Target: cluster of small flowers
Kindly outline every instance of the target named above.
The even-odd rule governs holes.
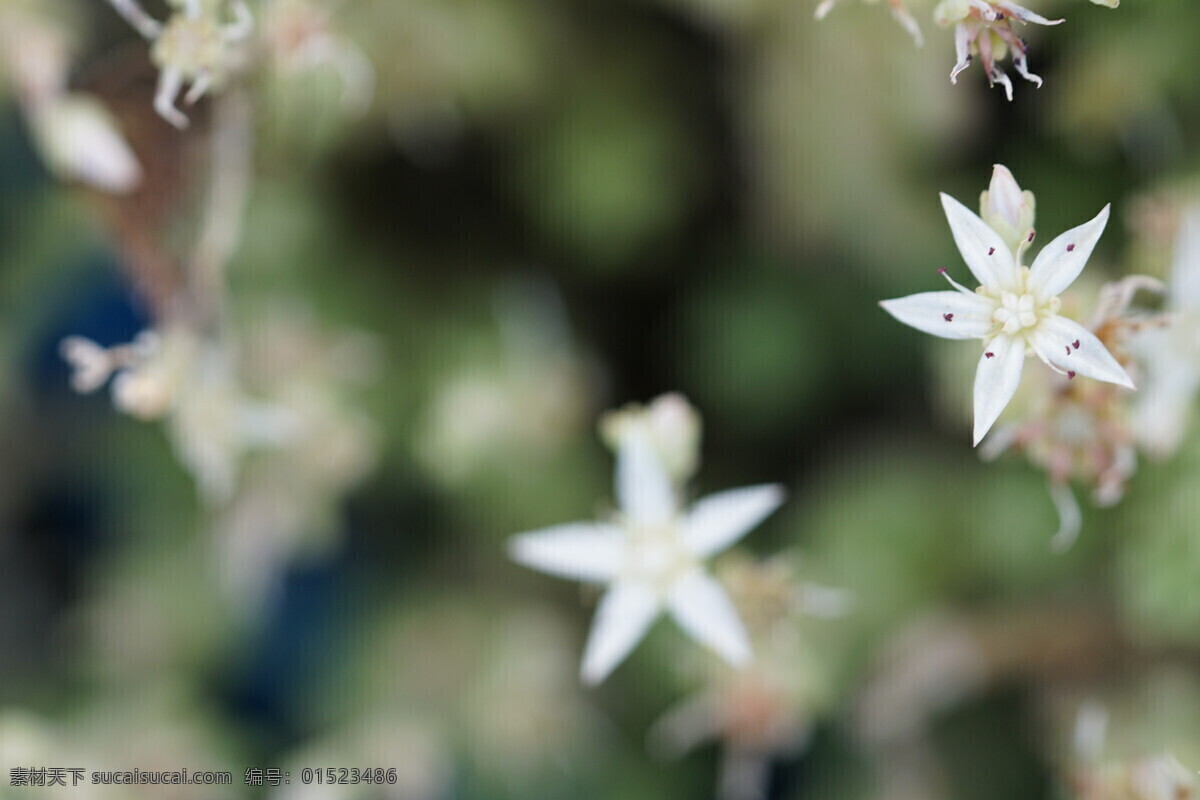
[[[244,0],[170,0],[174,11],[162,24],[150,16],[136,0],[108,0],[141,36],[153,42],[149,55],[160,73],[154,101],[155,112],[177,128],[187,128],[189,119],[175,104],[185,85],[190,86],[183,99],[188,106],[213,91],[217,91],[250,62],[254,18]],[[370,103],[374,81],[374,69],[361,51],[336,33],[331,22],[332,12],[307,0],[277,0],[268,5],[261,45],[270,65],[285,74],[325,67],[334,69],[344,84],[343,104],[359,113]]]
[[[1090,487],[1096,503],[1110,506],[1122,497],[1126,483],[1136,469],[1138,446],[1157,456],[1169,455],[1182,439],[1187,410],[1200,383],[1195,348],[1195,307],[1188,289],[1200,264],[1200,222],[1189,218],[1182,227],[1166,312],[1154,314],[1130,308],[1137,290],[1165,291],[1160,282],[1146,276],[1134,275],[1104,286],[1086,326],[1064,316],[1060,294],[1077,279],[1108,222],[1107,205],[1094,219],[1060,235],[1043,248],[1030,268],[1022,265],[1023,255],[1034,238],[1034,195],[1022,191],[1007,168],[996,165],[989,190],[981,196],[981,217],[944,194],[942,200],[956,244],[969,268],[981,285],[972,292],[941,271],[955,291],[923,293],[880,303],[896,320],[945,339],[981,339],[984,344],[974,383],[974,440],[987,458],[1016,447],[1048,474],[1052,497],[1060,515],[1060,529],[1053,541],[1058,550],[1070,545],[1079,531],[1082,518],[1069,484],[1075,479]],[[1025,383],[1023,418],[991,429],[1017,393],[1027,355],[1037,355],[1051,370]],[[1135,400],[1130,371],[1145,377],[1152,390]],[[1077,375],[1101,382],[1074,381]]]
[[[68,89],[68,79],[76,44],[67,12],[52,3],[25,2],[0,4],[0,63],[13,83],[34,142],[47,166],[62,179],[81,182],[95,189],[114,194],[125,194],[137,188],[142,179],[142,168],[109,111],[95,95]]]
[[[1009,0],[941,0],[932,13],[937,25],[945,28],[954,27],[957,62],[950,74],[951,82],[956,84],[958,75],[977,58],[981,60],[989,86],[1002,85],[1008,100],[1013,99],[1013,86],[1009,76],[996,64],[1011,54],[1013,66],[1022,77],[1040,87],[1043,79],[1029,71],[1027,66],[1028,46],[1015,26],[1031,23],[1048,26],[1062,24],[1063,19],[1051,20]],[[895,19],[912,35],[918,46],[924,43],[920,28],[903,0],[887,0]],[[817,18],[822,20],[840,0],[822,0],[816,11]],[[1120,0],[1090,0],[1096,4],[1116,9]]]

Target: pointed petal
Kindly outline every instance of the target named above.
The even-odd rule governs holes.
[[[579,522],[513,535],[508,542],[509,557],[527,567],[552,575],[589,582],[608,582],[618,573],[625,557],[627,544],[624,532],[615,526],[596,523]]]
[[[673,587],[667,600],[668,607],[680,627],[695,640],[709,647],[735,666],[743,665],[750,659],[751,653],[748,638],[739,616],[721,585],[712,577],[699,570],[694,570],[680,578]]]
[[[904,28],[910,35],[913,39],[916,46],[920,47],[924,45],[923,37],[917,22],[902,0],[888,0],[894,20]]]
[[[702,559],[727,548],[740,539],[776,509],[784,500],[784,489],[778,485],[761,485],[725,491],[705,497],[694,504],[683,522],[682,539],[684,546],[696,557]]]
[[[974,385],[974,445],[978,445],[1007,405],[1018,387],[1025,357],[1024,342],[1002,334],[986,346],[978,364]]]
[[[1013,98],[1013,86],[1011,80],[1002,69],[993,66],[990,73],[989,78],[993,85],[1000,84],[1004,89],[1007,101],[1012,102]]]
[[[922,293],[880,302],[880,306],[899,321],[924,332],[946,339],[958,339],[981,338],[991,332],[995,326],[991,319],[994,309],[993,305],[979,295],[969,295],[954,290]]]
[[[1012,16],[1026,23],[1031,22],[1038,24],[1051,26],[1061,24],[1065,19],[1050,20],[1007,0],[993,0],[996,6],[1005,10]]]
[[[615,479],[618,505],[629,518],[639,523],[654,524],[665,522],[672,518],[677,510],[675,494],[669,475],[646,435],[634,432],[621,440],[618,451]]]
[[[644,636],[662,610],[656,593],[647,585],[632,583],[617,583],[602,598],[595,614],[582,662],[581,677],[586,684],[597,685],[620,663],[624,660]]]
[[[175,68],[166,68],[160,72],[153,104],[155,111],[164,119],[175,127],[182,130],[188,127],[189,122],[186,116],[175,107],[175,101],[183,85],[184,79],[183,73]]]
[[[840,0],[822,0],[815,12],[815,18],[819,20],[823,19]]]
[[[957,200],[943,193],[941,199],[955,242],[966,264],[982,286],[1008,288],[1014,286],[1016,273],[1014,256],[999,234]]]
[[[969,48],[972,35],[971,30],[966,23],[959,23],[955,29],[956,63],[950,75],[951,83],[956,85],[958,75],[969,67],[972,59]]]
[[[1054,239],[1040,251],[1031,268],[1030,288],[1045,299],[1056,296],[1073,283],[1084,267],[1104,229],[1109,218],[1110,206],[1106,205],[1092,220],[1069,230]]]
[[[1136,388],[1128,375],[1099,339],[1084,327],[1062,316],[1052,315],[1041,321],[1032,337],[1031,343],[1035,351],[1043,360],[1063,371],[1072,372],[1132,389]],[[1077,341],[1080,347],[1075,347]]]
[[[1050,497],[1059,516],[1059,527],[1051,539],[1050,544],[1053,551],[1059,553],[1067,551],[1077,539],[1082,527],[1082,513],[1077,500],[1069,484],[1052,482],[1048,486]]]

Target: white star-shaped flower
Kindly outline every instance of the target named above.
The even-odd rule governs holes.
[[[588,684],[597,684],[625,659],[665,609],[686,633],[737,666],[750,660],[750,645],[740,618],[721,585],[703,569],[704,560],[739,540],[781,504],[784,492],[778,485],[762,485],[722,492],[703,498],[682,513],[670,477],[645,436],[631,435],[622,439],[618,452],[615,479],[619,513],[613,522],[576,522],[516,535],[510,540],[509,553],[516,562],[551,575],[609,585],[598,606],[583,657],[580,677]]]
[[[881,306],[899,321],[933,335],[950,339],[982,339],[984,344],[974,383],[974,442],[977,446],[1014,395],[1019,384],[1025,358],[1035,354],[1053,370],[1072,379],[1078,374],[1134,389],[1132,381],[1101,341],[1084,327],[1058,314],[1061,304],[1058,295],[1070,285],[1082,271],[1109,218],[1109,206],[1105,206],[1095,218],[1060,235],[1042,249],[1030,268],[1021,265],[1021,250],[1014,254],[999,234],[954,198],[941,194],[942,203],[956,243],[970,271],[981,284],[973,293],[941,271],[955,291],[928,292],[880,302]]]

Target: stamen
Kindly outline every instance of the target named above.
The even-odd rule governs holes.
[[[1073,244],[1068,244],[1066,250],[1068,252],[1072,252],[1075,248],[1075,244],[1071,243]]]
[[[1067,376],[1069,380],[1073,379],[1076,375],[1076,371],[1067,371]]]
[[[976,294],[950,277],[946,268],[939,268],[938,273],[944,277],[954,288],[963,293],[969,295],[973,296]]]
[[[1031,230],[1027,238],[1027,242],[1032,243],[1034,239],[1035,235],[1035,231]]]
[[[1066,355],[1070,356],[1069,355],[1071,354],[1071,350],[1070,346],[1065,346],[1066,351]]]
[[[988,251],[988,255],[990,256],[994,254],[995,250],[995,248],[994,247],[990,247]]]
[[[993,358],[995,354],[993,352],[987,351],[989,352],[985,352],[985,357],[989,359]]]
[[[1077,350],[1080,348],[1081,344],[1080,340],[1076,339],[1073,343],[1072,341],[1072,347]]]
[[[952,322],[954,315],[953,313],[946,313],[942,315],[944,316],[943,317],[946,322]]]

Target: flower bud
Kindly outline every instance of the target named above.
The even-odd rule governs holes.
[[[612,449],[617,450],[623,440],[632,435],[646,435],[671,478],[677,485],[686,482],[698,468],[701,424],[699,415],[683,396],[676,392],[658,397],[647,406],[633,404],[603,416],[600,422],[601,436]]]
[[[989,188],[980,195],[981,218],[1003,238],[1011,250],[1016,253],[1028,245],[1029,233],[1033,228],[1035,212],[1035,199],[1031,192],[1021,190],[1010,171],[1002,165],[996,164],[994,169]]]

